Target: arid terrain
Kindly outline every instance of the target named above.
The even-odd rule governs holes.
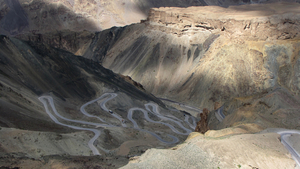
[[[160,1],[138,0],[133,1],[77,0],[0,0],[0,168],[174,168],[300,168],[300,74],[300,47],[300,4],[293,0],[283,2],[277,1],[214,0]]]

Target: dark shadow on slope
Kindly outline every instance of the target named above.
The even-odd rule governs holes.
[[[23,31],[23,29],[29,25],[27,15],[21,6],[18,0],[5,0],[6,3],[9,9],[6,15],[2,18],[0,22],[0,26],[11,35],[15,35]]]
[[[28,42],[24,42],[14,38],[9,38],[4,36],[0,36],[0,42],[1,46],[0,51],[0,98],[1,102],[0,109],[6,112],[1,114],[0,125],[24,129],[37,130],[47,130],[52,123],[46,120],[39,111],[44,109],[36,107],[42,104],[37,99],[37,97],[44,94],[49,94],[58,95],[59,98],[76,100],[80,102],[85,102],[96,98],[102,89],[96,86],[101,85],[116,92],[120,91],[136,99],[155,102],[164,107],[162,102],[149,93],[144,92],[138,89],[110,70],[104,68],[97,62],[78,56],[76,56],[68,52],[39,43]],[[44,120],[46,122],[33,123],[29,122],[37,118]],[[37,127],[40,124],[41,128]],[[22,117],[21,119],[15,117]]]

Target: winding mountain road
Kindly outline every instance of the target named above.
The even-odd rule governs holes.
[[[119,127],[114,125],[108,124],[103,124],[108,122],[97,116],[93,115],[86,112],[85,107],[98,101],[99,106],[105,111],[109,113],[110,110],[105,105],[108,101],[118,96],[116,93],[105,93],[98,98],[88,102],[82,105],[80,109],[81,113],[88,117],[95,118],[99,120],[104,123],[97,123],[71,119],[64,117],[58,113],[55,107],[52,96],[42,96],[38,98],[42,103],[47,113],[52,120],[56,123],[63,126],[78,130],[90,131],[94,133],[94,137],[88,141],[88,146],[92,151],[94,155],[101,155],[98,150],[94,145],[95,140],[101,135],[101,131],[97,129],[93,128],[88,128],[76,126],[75,124],[87,125],[97,127]],[[171,115],[162,115],[159,110],[157,104],[153,103],[146,103],[145,106],[146,110],[141,108],[135,107],[128,110],[127,117],[133,124],[133,128],[140,131],[145,132],[150,134],[156,138],[160,141],[167,144],[173,144],[178,142],[179,140],[177,137],[167,134],[166,135],[173,140],[169,141],[164,140],[159,136],[153,132],[140,128],[136,122],[132,117],[134,112],[142,112],[144,116],[147,121],[152,123],[161,124],[167,126],[175,133],[181,135],[187,135],[192,131],[188,129],[182,125],[183,120]],[[276,133],[281,134],[281,142],[287,149],[289,151],[299,167],[300,167],[300,152],[294,149],[288,139],[292,134],[299,134],[300,136],[300,131],[296,130],[283,130]],[[184,123],[185,122],[192,128],[196,127],[196,122],[195,118],[185,113]],[[217,110],[215,114],[220,123],[225,117],[223,113],[224,105]],[[111,115],[118,119],[121,123],[123,127],[128,127],[124,123],[124,119],[116,113],[114,111]],[[182,129],[187,132],[181,132],[177,130],[174,126],[168,123],[161,121],[170,121],[178,125]],[[160,121],[155,121],[148,117],[148,113],[155,115],[161,119]],[[63,123],[58,120],[55,116],[67,122],[71,122],[73,125]],[[192,118],[193,124],[189,123],[189,118]],[[99,148],[105,152],[110,152],[103,148]],[[106,98],[106,99],[100,102],[100,100]],[[47,106],[50,105],[51,109]]]
[[[159,99],[164,101],[171,102],[180,106],[180,107],[184,107],[192,110],[197,111],[200,113],[202,113],[202,110],[192,106],[187,105],[183,103],[178,102],[171,100],[163,98],[159,98]]]
[[[140,129],[138,125],[132,117],[132,116],[134,112],[135,111],[142,112],[147,121],[154,123],[158,123],[168,125],[172,130],[178,134],[182,134],[181,133],[177,131],[174,127],[168,124],[161,122],[153,121],[153,120],[149,118],[148,113],[146,110],[139,108],[133,108],[129,109],[127,117],[133,124],[135,129],[137,129],[141,131],[144,131],[152,135],[162,142],[169,144],[173,144],[179,141],[179,139],[177,137],[169,135],[167,135],[173,139],[173,141],[169,142],[168,142],[164,140],[160,137],[154,133],[143,129]]]
[[[186,133],[182,133],[183,135],[187,135],[192,132],[192,131],[184,127],[181,122],[168,117],[164,116],[160,114],[158,109],[158,105],[153,103],[147,103],[146,105],[145,103],[146,110],[147,110],[153,114],[159,117],[160,119],[161,117],[161,120],[171,121],[175,123],[180,126],[180,127],[186,131]],[[167,124],[164,124],[168,126],[169,126],[175,133],[180,134],[176,132],[179,132],[172,126],[172,128],[170,127],[172,125]],[[153,108],[152,111],[149,107],[151,106]],[[174,128],[174,130],[172,129],[173,128]]]
[[[51,96],[41,96],[43,97],[39,97],[39,99],[43,104],[45,108],[46,112],[54,122],[60,125],[64,126],[78,130],[83,130],[90,131],[94,132],[95,135],[94,136],[90,141],[89,139],[88,145],[92,151],[94,155],[101,155],[98,150],[93,144],[95,140],[99,137],[101,133],[100,131],[96,129],[86,128],[70,125],[62,123],[50,112],[47,102],[51,104],[50,105],[54,113],[57,115],[58,113],[53,103],[53,100]],[[75,122],[74,120],[70,120],[66,118],[62,118],[67,121]],[[93,125],[93,123],[85,122],[82,124],[88,124]],[[83,121],[77,121],[77,120],[75,121],[80,123]]]
[[[100,97],[104,98],[102,96],[106,97],[106,96],[110,95],[111,96],[107,98],[103,101],[99,103],[100,107],[107,112],[111,111],[106,107],[105,103],[106,104],[109,100],[111,100],[116,97],[117,97],[117,94],[115,93],[106,93],[104,94]],[[128,127],[127,126],[124,122],[125,122],[125,119],[124,119],[119,115],[117,113],[113,112],[114,113],[109,113],[120,121],[122,126],[124,127]],[[100,100],[99,98],[98,100]]]
[[[190,131],[192,130],[186,129],[180,122],[181,127],[187,131],[186,133],[179,132],[175,127],[167,123],[166,123],[159,121],[155,121],[149,118],[148,113],[149,112],[145,110],[140,108],[131,108],[128,112],[127,118],[134,124],[134,128],[138,128],[138,126],[136,122],[132,119],[132,116],[135,110],[140,110],[138,111],[143,112],[145,119],[150,122],[155,123],[162,124],[167,126],[174,132],[181,135],[187,135],[192,132]]]
[[[217,110],[215,113],[215,115],[219,122],[222,122],[224,120],[225,116],[223,113],[224,106],[222,106],[218,109]]]
[[[117,93],[105,93],[98,98],[90,101],[84,104],[80,108],[80,112],[84,115],[91,118],[95,118],[102,122],[102,123],[89,122],[80,120],[76,120],[67,118],[59,114],[55,107],[52,96],[43,96],[39,97],[39,101],[40,100],[44,106],[46,112],[53,121],[58,124],[64,126],[78,130],[82,130],[89,131],[93,132],[95,134],[93,138],[89,140],[88,145],[92,151],[94,155],[101,155],[98,150],[94,145],[95,140],[101,135],[101,131],[97,129],[94,129],[98,127],[119,127],[114,125],[109,124],[104,120],[98,116],[89,114],[85,109],[87,106],[96,102],[97,102],[100,107],[105,111],[110,114],[121,122],[122,127],[126,128],[125,120],[121,116],[114,112],[113,112],[106,107],[106,103],[116,97],[117,97]],[[146,120],[152,123],[161,124],[167,126],[175,133],[181,135],[187,135],[193,131],[183,126],[182,122],[186,122],[190,127],[194,129],[193,126],[194,124],[191,124],[188,119],[189,117],[186,116],[184,121],[174,116],[170,115],[162,115],[159,110],[157,104],[151,103],[146,103],[145,106],[146,110],[141,108],[135,107],[128,110],[127,117],[133,124],[133,128],[140,131],[145,132],[150,134],[156,138],[160,141],[167,144],[173,144],[178,142],[179,140],[178,138],[170,134],[166,134],[171,140],[172,141],[167,141],[163,139],[155,133],[144,129],[141,129],[132,117],[134,112],[142,112]],[[161,121],[170,121],[178,125],[182,129],[186,132],[181,132],[177,130],[174,126],[168,123]],[[160,121],[155,121],[149,118],[148,113],[152,113],[161,119]],[[75,125],[85,125],[94,126],[95,128],[90,128],[80,127]],[[58,118],[62,120],[67,122],[71,122],[73,124],[67,124],[59,121]],[[108,151],[100,147],[104,152],[108,152]],[[48,104],[50,105],[51,109],[49,108]],[[196,120],[192,118],[193,122]]]

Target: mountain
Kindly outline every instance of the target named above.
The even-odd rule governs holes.
[[[119,28],[114,28],[97,33],[83,56],[101,63],[105,67],[119,73],[130,76],[143,85],[145,89],[157,96],[171,98],[178,101],[187,102],[201,108],[205,107],[212,110],[215,102],[223,103],[235,97],[242,97],[265,92],[273,87],[280,86],[289,90],[293,95],[298,96],[299,90],[298,86],[297,63],[299,21],[297,17],[299,4],[278,4],[255,5],[224,8],[216,7],[192,7],[184,9],[178,8],[166,8],[152,9],[146,22]],[[295,11],[288,15],[289,11]],[[281,11],[275,10],[280,7]]]
[[[1,1],[1,27],[7,36],[1,35],[0,62],[0,127],[0,167],[52,168],[182,168],[299,168],[299,112],[299,17],[300,5],[294,1],[271,3],[277,1],[171,1],[146,1]],[[122,18],[122,9],[131,9],[129,2],[143,13],[149,13],[148,17],[142,18],[140,22],[122,27],[110,27],[134,22],[133,21],[114,23],[104,30],[92,21],[97,11],[93,2],[97,3],[101,2],[106,11],[116,7],[111,18]],[[193,132],[202,110],[208,114],[207,121],[201,120],[208,131],[203,134]],[[72,16],[76,16],[88,9],[83,20],[68,20],[69,15],[63,20],[66,11],[73,12]],[[40,9],[52,11],[53,15],[40,24]],[[10,17],[17,18],[13,24],[8,24]],[[217,6],[190,6],[197,5],[219,5]],[[244,4],[239,6],[227,6],[232,4]],[[84,5],[79,10],[78,4]],[[138,16],[133,9],[133,16]]]

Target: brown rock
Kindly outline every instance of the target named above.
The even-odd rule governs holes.
[[[208,119],[207,119],[209,111],[208,109],[204,108],[203,111],[204,112],[200,114],[201,119],[197,124],[196,129],[195,127],[195,132],[199,132],[203,134],[207,131],[209,130],[208,125]]]
[[[220,108],[221,106],[219,102],[215,102],[214,105],[214,110],[216,110]]]
[[[119,74],[120,77],[131,84],[132,84],[136,87],[144,91],[145,90],[141,84],[135,81],[129,76],[125,76],[121,74]]]

